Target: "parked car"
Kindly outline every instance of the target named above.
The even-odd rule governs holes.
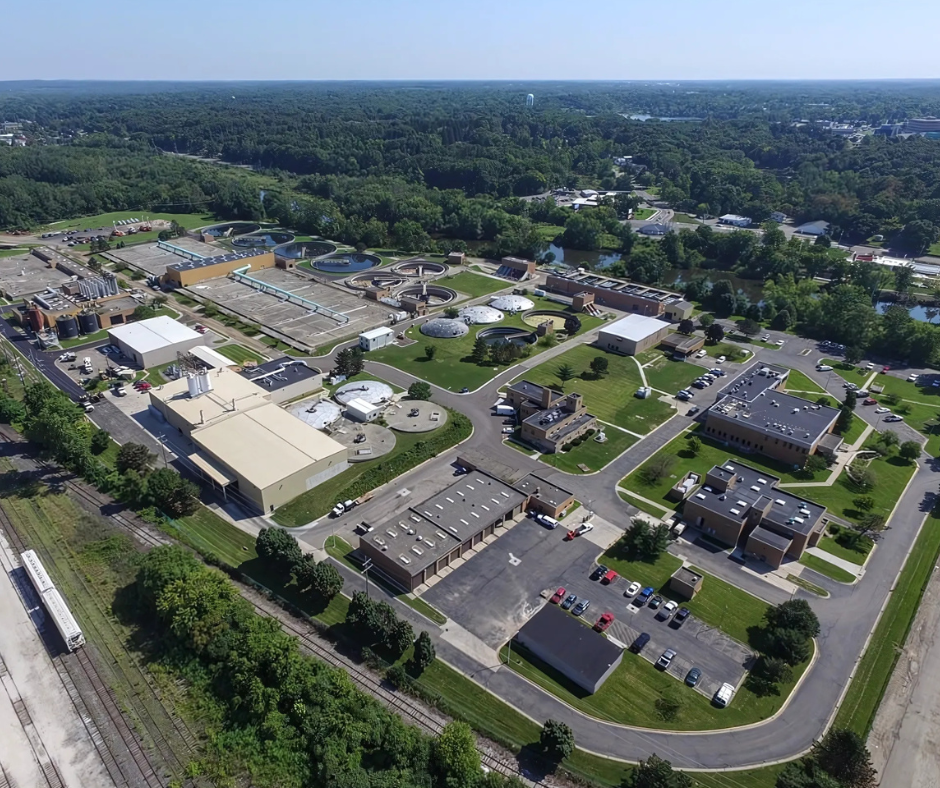
[[[464,387],[460,389],[459,393],[464,394],[469,393],[469,389],[470,388]]]
[[[662,609],[656,614],[658,619],[665,620],[671,617],[675,612],[678,606],[676,602],[670,600],[664,603]]]
[[[707,355],[707,351],[703,350],[699,350],[695,355],[695,358],[703,358]]]
[[[720,364],[724,363],[727,359],[726,360],[726,356],[722,355],[723,356],[719,356],[716,360],[716,364]]]
[[[618,577],[618,573],[612,569],[607,571],[601,579],[602,584],[608,585],[614,582]]]
[[[590,601],[586,599],[583,599],[576,604],[572,611],[575,616],[580,616],[588,609],[590,605]]]
[[[641,589],[641,585],[637,582],[632,582],[624,592],[624,596],[630,597],[636,595]]]
[[[764,342],[768,342],[770,340],[770,336],[769,334],[765,334],[760,337],[760,341]]]
[[[882,375],[890,371],[891,367],[886,365],[882,367],[881,371]]]
[[[640,653],[650,640],[650,634],[643,632],[633,642],[630,647],[630,651],[636,654]]]
[[[868,362],[865,366],[866,371],[867,370],[873,370],[875,366],[873,362]]]
[[[550,602],[554,604],[560,604],[565,597],[566,593],[566,589],[563,587],[559,587],[553,596],[551,597]]]
[[[565,538],[570,541],[591,531],[595,526],[591,523],[583,523],[576,529],[569,530]]]
[[[604,612],[597,620],[594,625],[594,629],[599,632],[602,632],[606,630],[614,620],[613,614],[609,612]]]
[[[590,578],[593,580],[599,580],[607,573],[608,569],[605,565],[598,565],[592,573],[591,572]]]
[[[773,344],[778,345],[776,346],[781,347],[785,344],[785,340],[776,340]]]
[[[833,367],[830,365],[817,365],[816,370],[820,372],[825,372],[832,371]]]
[[[676,651],[672,649],[666,649],[656,663],[656,667],[662,670],[666,670],[677,655]]]
[[[698,683],[703,672],[694,666],[687,674],[685,678],[686,685],[690,687],[695,687]]]
[[[678,626],[682,625],[690,615],[690,609],[683,607],[678,610],[678,611],[673,619],[673,623]]]
[[[559,521],[553,517],[543,514],[536,514],[536,521],[548,528],[553,530],[558,527]]]
[[[910,374],[907,379],[910,382],[916,382],[918,379],[918,374],[914,373]]]
[[[693,394],[689,390],[683,389],[676,393],[676,398],[683,401],[687,401],[692,398]]]
[[[649,609],[656,609],[660,607],[663,602],[663,597],[657,595],[652,598],[648,604]]]
[[[884,420],[887,423],[895,423],[903,421],[903,417],[899,415],[893,414],[892,415],[885,417]]]
[[[890,409],[886,407],[879,407],[875,409],[874,413],[879,414],[889,413]]]
[[[727,706],[730,702],[734,693],[734,687],[730,684],[724,682],[716,693],[713,700],[716,705],[723,708]]]
[[[686,414],[688,416],[693,416],[699,412],[700,408],[698,406],[694,406],[690,408],[689,409]]]
[[[636,603],[641,606],[645,605],[654,594],[654,587],[645,587],[641,592],[636,598]]]
[[[576,594],[569,594],[561,604],[562,609],[568,610],[574,605],[577,600]]]
[[[877,401],[871,397],[867,398],[863,401],[864,405],[868,406],[877,404]]]

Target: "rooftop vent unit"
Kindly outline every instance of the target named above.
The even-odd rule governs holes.
[[[399,557],[402,563],[406,564],[407,565],[411,563],[411,560],[406,556],[402,554]]]
[[[411,549],[414,554],[418,556],[419,556],[423,555],[423,551],[418,547],[414,545]]]
[[[395,530],[391,529],[387,529],[386,532],[390,538],[396,538],[398,534]]]

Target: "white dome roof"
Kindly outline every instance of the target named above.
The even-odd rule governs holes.
[[[507,312],[515,312],[526,311],[534,308],[534,302],[522,295],[510,295],[496,296],[490,303],[490,307]]]
[[[489,306],[478,305],[465,307],[459,311],[459,319],[472,324],[490,324],[498,322],[502,320],[504,316],[502,312]]]
[[[456,338],[464,336],[469,333],[469,329],[467,325],[463,320],[444,318],[435,318],[420,326],[420,333],[428,336],[440,338]]]

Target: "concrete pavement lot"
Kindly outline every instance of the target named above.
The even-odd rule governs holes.
[[[113,249],[104,256],[142,270],[152,275],[161,275],[165,273],[168,266],[174,265],[185,262],[185,258],[169,251],[158,248],[157,243],[147,243],[118,249]],[[177,238],[170,241],[174,246],[191,251],[204,257],[210,257],[224,254],[227,250],[221,247],[208,244],[189,238]]]
[[[573,579],[583,577],[585,591],[590,586],[586,576],[601,548],[584,538],[564,542],[565,530],[560,527],[552,531],[527,517],[507,531],[497,530],[498,538],[434,585],[422,595],[423,599],[460,624],[495,649],[512,637],[531,615],[537,611],[544,600],[540,595],[542,591],[564,585],[566,576]],[[585,614],[588,618],[596,611],[593,605]]]

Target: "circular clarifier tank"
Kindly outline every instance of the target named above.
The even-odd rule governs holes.
[[[369,269],[377,266],[382,262],[378,256],[362,253],[352,252],[348,253],[336,253],[314,260],[310,263],[311,267],[324,273],[346,275]]]
[[[335,245],[325,241],[295,241],[276,248],[276,255],[282,257],[290,259],[309,259],[331,254],[335,252],[337,248]]]
[[[326,399],[316,401],[306,400],[294,404],[289,407],[289,412],[309,425],[318,429],[324,429],[338,421],[343,413],[341,407],[333,401]]]
[[[405,283],[405,278],[389,273],[382,273],[376,272],[363,274],[351,277],[345,281],[346,285],[354,289],[363,290],[373,286],[388,289],[393,289]]]
[[[477,335],[478,338],[483,338],[487,345],[493,345],[505,342],[511,343],[521,347],[525,345],[532,344],[537,340],[535,332],[531,332],[524,329],[505,327],[495,327],[480,331]]]
[[[430,306],[437,306],[449,303],[453,301],[458,297],[456,291],[449,288],[438,285],[426,284],[428,285],[409,285],[397,291],[395,295],[399,298],[407,296],[426,302]]]
[[[373,405],[377,405],[387,402],[391,399],[393,392],[390,386],[380,381],[366,380],[347,383],[340,387],[334,394],[335,399],[345,405],[354,399],[359,398]]]
[[[427,336],[438,338],[457,338],[465,336],[469,333],[469,328],[463,320],[444,318],[435,318],[420,326],[420,332]]]
[[[200,233],[219,238],[239,236],[259,231],[261,229],[259,224],[247,222],[228,222],[209,226],[199,229]]]
[[[565,320],[572,315],[563,311],[545,310],[536,310],[525,314],[522,319],[525,324],[536,327],[546,322],[552,323],[556,331],[564,331]]]
[[[414,260],[400,263],[395,265],[392,270],[405,276],[414,277],[443,274],[448,270],[448,266],[442,263],[422,260]]]
[[[295,236],[291,233],[284,231],[275,230],[271,231],[262,231],[252,233],[233,239],[232,243],[234,246],[246,248],[270,248],[291,242]]]

